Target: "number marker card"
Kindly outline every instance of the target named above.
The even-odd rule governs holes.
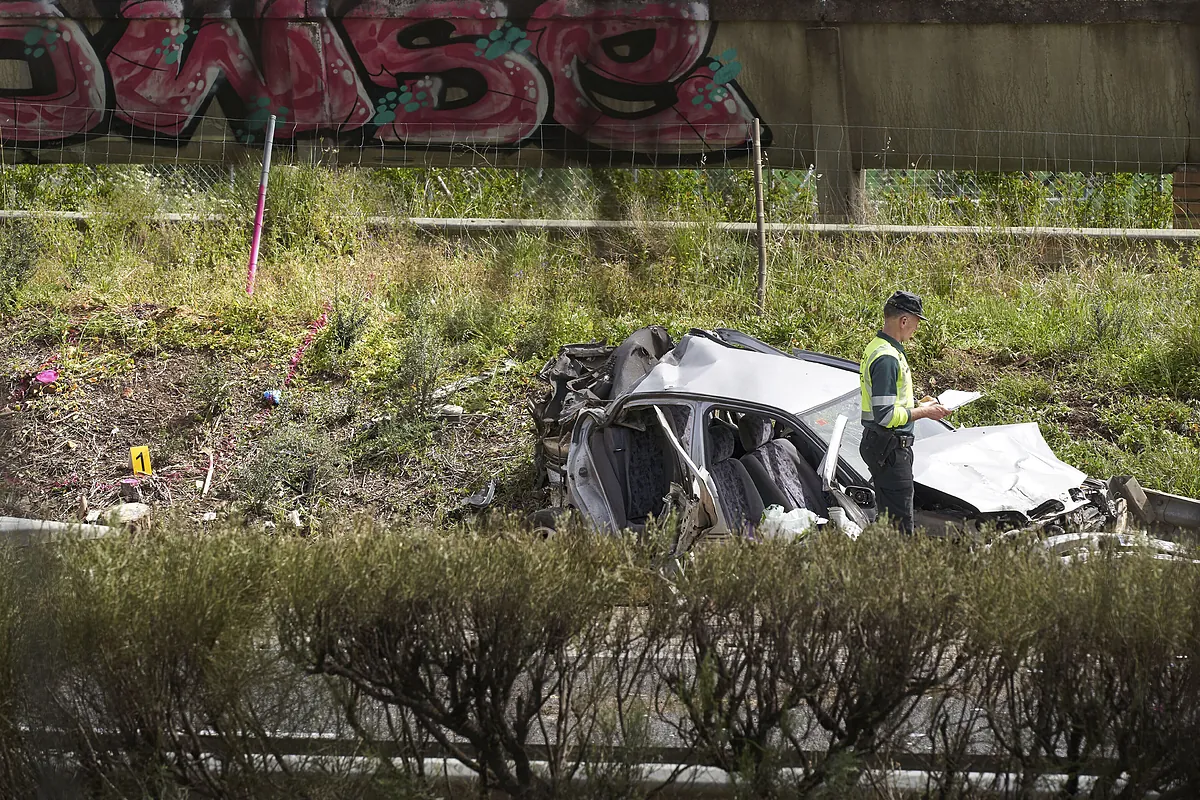
[[[131,461],[134,474],[153,475],[153,472],[149,450],[148,446],[139,446],[130,448]]]

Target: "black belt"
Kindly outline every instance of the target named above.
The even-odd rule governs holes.
[[[874,426],[865,428],[868,432],[872,432],[878,435],[892,438],[895,442],[897,447],[904,449],[911,448],[915,440],[914,434],[900,433]]]

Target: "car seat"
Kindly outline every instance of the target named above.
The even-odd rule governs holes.
[[[730,530],[736,532],[752,532],[762,516],[764,505],[760,494],[745,467],[739,460],[732,458],[737,438],[732,430],[720,424],[714,425],[708,426],[708,441],[707,456],[708,468],[718,493],[717,502]]]
[[[828,512],[821,481],[815,470],[807,460],[800,456],[794,445],[788,440],[775,438],[771,420],[755,414],[743,414],[738,423],[738,430],[747,453],[741,460],[766,505],[781,505],[785,511],[801,508],[806,508],[823,517],[827,517]]]
[[[661,515],[672,482],[681,482],[676,455],[652,410],[638,410],[629,414],[620,422],[597,429],[593,435],[591,450],[597,473],[612,510],[616,524],[637,531],[643,530],[649,518]],[[668,407],[667,422],[678,429],[685,426],[687,418],[686,408],[681,413]]]

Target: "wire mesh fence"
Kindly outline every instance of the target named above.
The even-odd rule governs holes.
[[[687,219],[746,222],[754,220],[754,193],[746,126],[712,126],[684,131],[679,126],[610,120],[603,127],[579,131],[547,122],[521,132],[510,127],[400,122],[328,128],[284,119],[275,148],[279,169],[332,169],[356,167],[356,203],[368,213],[417,216],[582,219]],[[1173,222],[1171,174],[1186,155],[1186,141],[1168,137],[1127,137],[1045,132],[820,127],[775,124],[764,131],[766,212],[772,222],[804,223],[817,219],[823,193],[851,172],[862,193],[861,221],[894,224],[1041,225],[1096,227],[1170,227]],[[0,141],[0,205],[9,209],[46,208],[81,211],[120,193],[133,182],[158,197],[163,212],[179,212],[237,205],[246,187],[254,184],[264,127],[262,119],[229,120],[152,112],[80,136],[79,110],[46,108],[35,125],[9,127]]]
[[[543,219],[686,220],[744,222],[754,221],[754,180],[750,169],[720,169],[420,167],[354,169],[358,208],[365,214],[422,217],[469,217]],[[1172,226],[1172,178],[1163,174],[983,173],[918,170],[871,170],[866,172],[866,221],[885,224],[920,225],[1019,225],[1081,227],[1163,228]],[[157,199],[158,211],[169,213],[236,211],[244,206],[246,193],[258,179],[256,167],[203,165],[22,165],[0,168],[0,205],[9,210],[98,211],[134,186]],[[764,174],[767,219],[773,222],[807,224],[816,218],[818,175],[812,170],[767,169]],[[319,171],[339,169],[319,166],[298,168]],[[298,170],[284,162],[276,170]]]

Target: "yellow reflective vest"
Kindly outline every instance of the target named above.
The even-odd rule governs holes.
[[[913,429],[911,410],[914,406],[911,372],[902,346],[881,332],[865,348],[860,367],[860,382],[862,421],[865,427],[873,425],[900,433],[911,433]]]

